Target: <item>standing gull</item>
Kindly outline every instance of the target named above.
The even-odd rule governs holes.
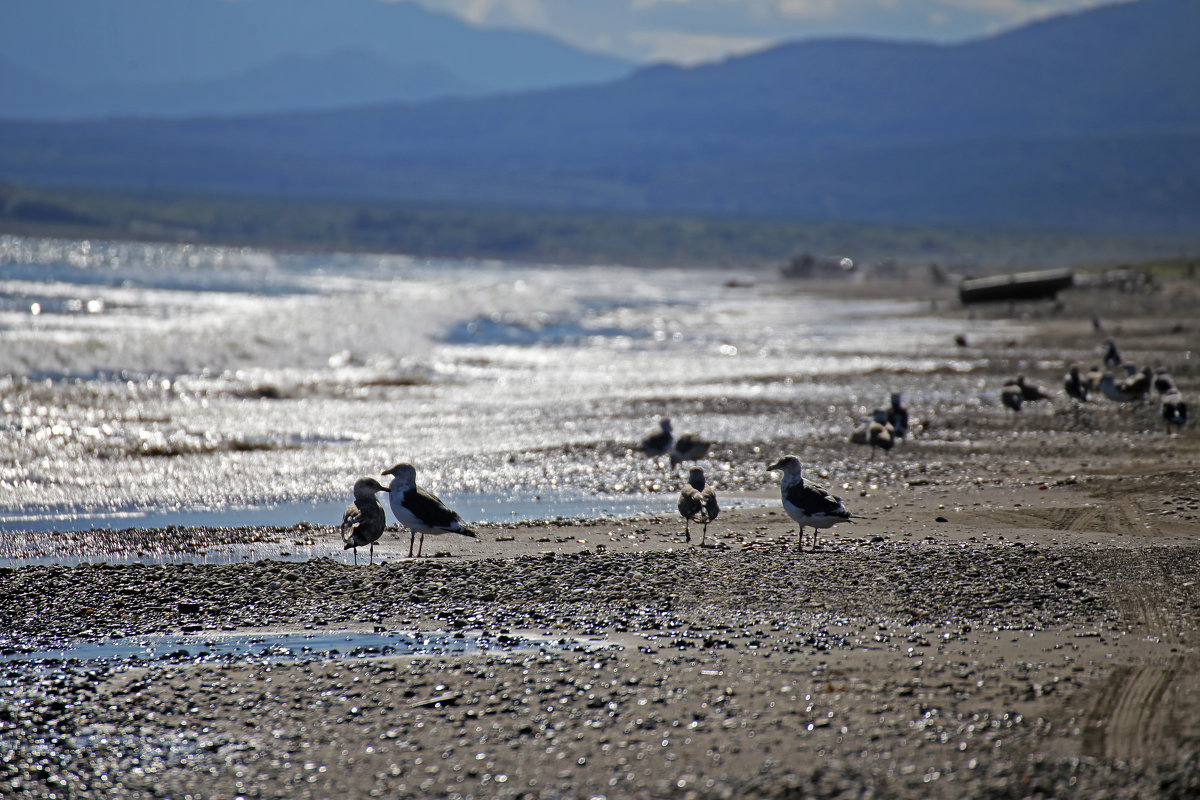
[[[713,443],[694,434],[684,434],[677,439],[671,448],[669,455],[670,463],[673,468],[683,461],[696,460],[704,458]]]
[[[690,522],[695,521],[704,525],[701,544],[703,547],[706,537],[707,524],[716,519],[719,513],[719,508],[715,492],[712,487],[706,487],[704,474],[701,468],[695,467],[690,470],[687,484],[681,490],[678,506],[679,513],[685,520],[685,535],[690,543]]]
[[[1088,385],[1081,375],[1078,365],[1072,365],[1064,379],[1064,390],[1069,397],[1081,402],[1086,402],[1088,398]]]
[[[354,549],[354,563],[357,564],[357,548],[364,545],[370,545],[370,563],[373,563],[373,546],[383,533],[386,523],[386,516],[384,508],[377,497],[377,492],[390,490],[375,479],[367,477],[357,479],[353,487],[354,501],[345,511],[341,525],[341,532],[344,543],[344,549]]]
[[[891,393],[890,400],[891,405],[887,412],[887,422],[891,424],[896,438],[905,438],[909,429],[909,415],[908,411],[902,404],[902,396],[898,393]]]
[[[780,488],[783,508],[788,515],[800,525],[800,545],[803,549],[804,529],[808,525],[814,528],[813,539],[813,550],[817,547],[818,530],[851,520],[852,515],[844,506],[840,498],[833,496],[823,488],[805,483],[802,476],[802,466],[797,456],[789,455],[769,467],[769,471],[781,471]]]
[[[652,457],[656,457],[666,454],[671,448],[674,443],[671,421],[665,418],[660,421],[661,430],[646,437],[640,444],[640,450],[645,454]]]
[[[1176,390],[1164,394],[1160,402],[1160,412],[1165,424],[1169,436],[1173,425],[1176,429],[1182,429],[1187,420],[1187,405],[1180,393]]]
[[[393,476],[390,486],[390,504],[396,519],[410,530],[410,548],[408,556],[412,557],[413,538],[420,533],[420,541],[416,557],[420,557],[425,536],[454,533],[477,539],[477,533],[465,526],[459,515],[447,507],[438,497],[416,486],[416,470],[411,464],[399,463],[380,474]]]

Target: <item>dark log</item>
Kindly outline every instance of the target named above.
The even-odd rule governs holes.
[[[962,280],[959,290],[960,301],[964,304],[987,302],[1054,299],[1059,291],[1070,288],[1074,285],[1074,274],[1069,268],[1015,273]]]

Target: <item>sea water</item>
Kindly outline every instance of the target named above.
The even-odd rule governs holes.
[[[856,397],[845,388],[854,376],[971,369],[971,360],[953,349],[954,321],[923,315],[924,301],[814,297],[771,273],[673,269],[647,270],[612,265],[562,266],[362,254],[283,253],[260,249],[0,237],[0,533],[164,525],[337,524],[354,480],[407,460],[417,466],[419,481],[477,522],[670,511],[679,476],[636,452],[636,443],[670,415],[677,432],[694,431],[721,443],[820,435],[816,421],[786,410],[801,401],[825,403],[851,426],[855,403],[883,403],[887,396]],[[1007,336],[1003,322],[973,335]]]

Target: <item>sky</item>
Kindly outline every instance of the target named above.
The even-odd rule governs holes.
[[[1116,0],[416,0],[429,9],[446,12],[484,27],[513,27],[547,33],[582,49],[613,55],[639,63],[658,61],[694,63],[759,49],[781,41],[846,36],[950,42],[978,38],[1045,17],[1110,4]]]

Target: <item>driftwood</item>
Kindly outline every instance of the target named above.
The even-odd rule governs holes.
[[[960,301],[964,304],[986,302],[1054,299],[1059,291],[1070,288],[1074,285],[1074,274],[1069,268],[1015,273],[962,280],[959,289]]]

